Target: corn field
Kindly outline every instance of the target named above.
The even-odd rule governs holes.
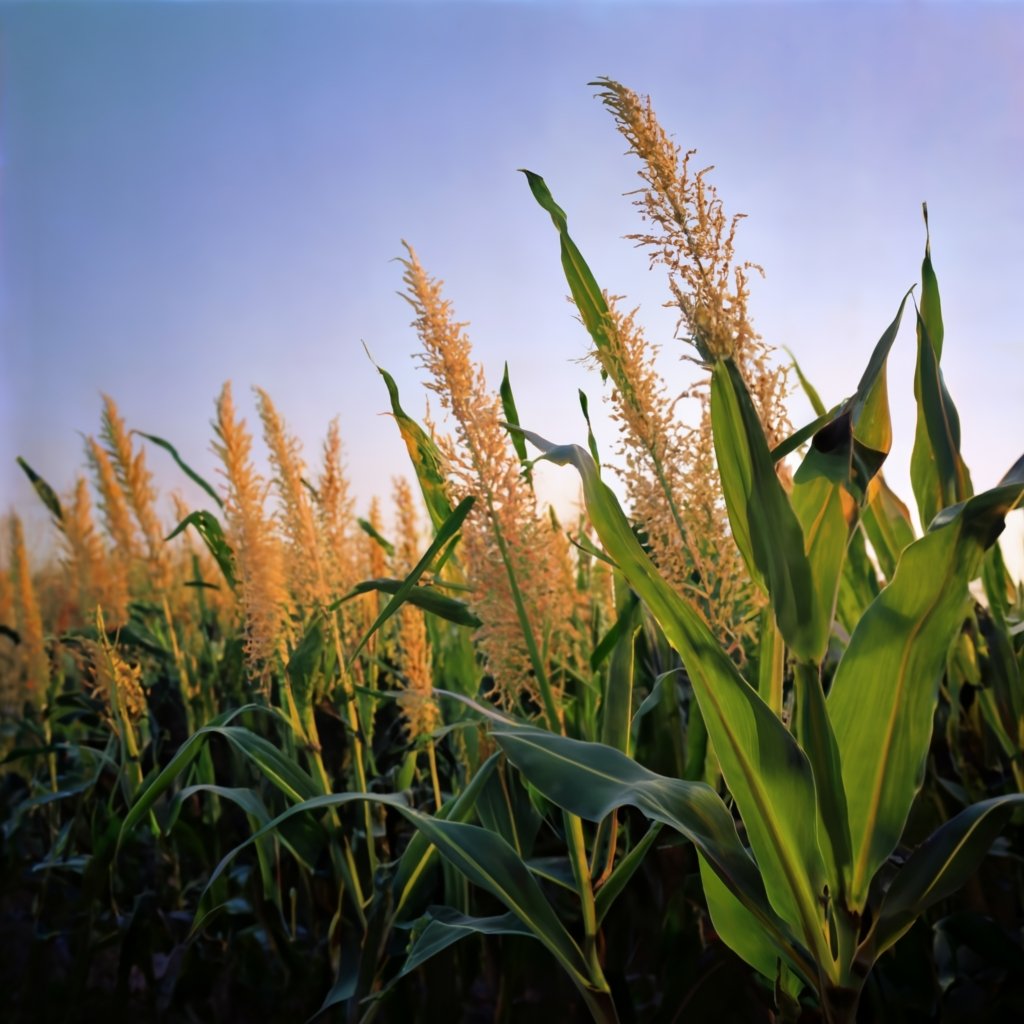
[[[5,1021],[304,1021],[387,1022],[1000,1021],[1024,1017],[1024,761],[1024,587],[1007,572],[996,539],[1024,496],[1024,457],[999,480],[973,481],[961,456],[955,382],[942,377],[943,321],[925,214],[920,285],[893,300],[893,319],[875,339],[841,339],[863,353],[864,374],[832,405],[754,329],[748,282],[761,268],[738,257],[740,217],[729,215],[711,180],[660,126],[649,99],[608,78],[593,83],[639,172],[636,235],[679,318],[673,346],[696,366],[693,385],[680,397],[660,377],[638,312],[593,274],[570,232],[572,195],[553,196],[542,176],[527,170],[522,193],[590,340],[595,383],[618,429],[614,451],[598,451],[582,392],[579,436],[550,439],[516,412],[513,356],[498,387],[485,379],[453,301],[408,244],[395,279],[408,303],[435,419],[414,419],[388,370],[379,367],[381,401],[409,451],[388,495],[361,510],[349,489],[337,422],[310,461],[267,391],[255,395],[270,473],[260,472],[228,382],[211,407],[218,478],[202,479],[171,440],[146,434],[105,397],[96,436],[85,438],[83,475],[54,489],[43,466],[20,465],[52,518],[52,558],[32,568],[18,517],[5,522],[0,577],[0,893]],[[883,470],[892,442],[886,361],[904,319],[916,324],[916,375],[892,389],[917,403],[908,504],[888,486]],[[533,466],[543,459],[579,480],[579,517],[564,523],[534,493]],[[156,494],[151,466],[170,459],[205,497],[199,508]],[[800,387],[815,407],[813,422],[792,424],[787,399]]]

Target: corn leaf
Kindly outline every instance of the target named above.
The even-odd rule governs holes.
[[[395,915],[398,919],[409,905],[415,906],[419,895],[424,888],[424,881],[432,864],[436,862],[438,855],[436,849],[422,833],[416,831],[399,860],[392,883],[395,896]],[[447,820],[467,822],[476,814],[476,800],[495,770],[500,754],[494,753],[482,764],[462,791],[450,799],[436,812],[435,817]]]
[[[922,782],[938,690],[950,643],[958,635],[969,599],[967,585],[979,568],[985,549],[996,540],[1006,515],[1024,495],[1024,462],[1022,458],[995,488],[937,515],[930,532],[904,551],[893,578],[862,618],[838,667],[828,699],[828,711],[837,739],[848,802],[854,853],[850,899],[855,910],[864,906],[872,877],[898,843],[913,800]]]
[[[520,423],[509,376],[508,364],[506,361],[500,388],[500,394],[505,420],[513,426],[518,427]],[[525,442],[520,433],[512,430],[510,434],[513,445],[521,464],[523,477],[529,485],[533,486],[531,466],[528,457]]]
[[[761,926],[757,918],[750,910],[725,884],[704,856],[698,852],[701,883],[714,929],[729,948],[763,976],[774,982],[779,977],[782,964],[798,976],[809,973],[809,965],[805,962],[791,960],[786,950],[782,949]],[[802,978],[806,983],[814,985],[813,971],[810,976]],[[801,983],[798,978],[795,985],[791,983],[789,987],[798,991]]]
[[[862,520],[865,531],[875,553],[882,572],[887,580],[891,580],[900,556],[904,549],[914,541],[915,536],[909,510],[887,484],[880,471],[868,485],[866,503],[862,511]]]
[[[419,579],[436,561],[443,561],[443,550],[450,540],[453,544],[457,533],[476,501],[475,496],[467,496],[456,507],[438,529],[432,543],[416,565],[402,582],[389,601],[363,636],[348,657],[346,665],[351,666],[362,649],[374,633],[396,612],[416,587]]]
[[[814,785],[809,763],[790,733],[738,671],[696,610],[666,583],[638,542],[613,492],[600,480],[591,456],[576,444],[557,447],[529,431],[524,435],[551,462],[574,465],[581,476],[587,508],[598,536],[638,595],[647,605],[685,665],[724,776],[737,803],[771,903],[779,915],[809,935],[818,935],[821,909],[818,899],[827,883],[816,834]]]
[[[816,595],[816,630],[813,660],[818,661],[824,654],[834,620],[847,549],[867,487],[878,472],[891,447],[892,434],[886,383],[886,362],[897,334],[909,292],[902,300],[895,317],[876,344],[855,392],[842,406],[838,415],[815,434],[813,442],[795,475],[791,501],[802,530]]]
[[[555,957],[578,987],[590,993],[594,991],[588,980],[588,967],[580,949],[560,920],[527,867],[504,839],[478,826],[429,816],[410,808],[399,795],[343,793],[321,795],[295,805],[277,817],[225,855],[212,873],[204,889],[205,894],[239,853],[256,840],[280,828],[283,823],[296,815],[343,806],[352,802],[369,800],[392,808],[416,827],[438,852],[474,884],[489,892],[506,906]]]
[[[474,917],[462,914],[450,907],[431,907],[424,919],[425,927],[410,946],[407,958],[399,976],[404,976],[419,967],[429,959],[463,938],[473,934],[507,935],[512,934],[536,937],[532,931],[524,925],[516,915],[510,912],[490,917]]]
[[[974,873],[995,839],[1005,826],[1016,808],[1024,803],[1024,794],[1009,794],[982,801],[967,808],[945,823],[911,854],[892,882],[879,908],[877,922],[867,942],[873,957],[877,957],[898,940],[930,906],[957,891]]]
[[[32,467],[19,455],[16,461],[28,478],[39,497],[58,523],[63,522],[63,512],[56,493],[43,477],[35,472]]]
[[[819,657],[827,638],[829,621],[815,596],[811,568],[804,549],[802,529],[775,471],[760,420],[738,369],[731,360],[719,360],[712,371],[711,410],[715,449],[732,532],[752,577],[768,592],[780,631],[789,646],[800,659],[811,660]]]
[[[443,466],[443,460],[435,442],[416,421],[409,417],[400,404],[398,387],[393,378],[387,371],[378,366],[378,371],[383,378],[389,394],[392,412],[412,462],[434,530],[439,529],[452,512],[452,505],[447,493],[447,486]]]
[[[247,705],[218,716],[187,739],[161,771],[147,781],[137,795],[121,826],[118,844],[141,822],[160,796],[168,790],[176,780],[200,754],[203,746],[211,736],[220,735],[234,746],[248,759],[275,785],[292,800],[304,800],[321,792],[314,780],[263,737],[243,727],[230,726],[226,724],[245,711],[259,711],[278,715],[259,705]]]
[[[409,603],[454,624],[478,629],[482,624],[481,620],[471,612],[466,603],[441,593],[436,587],[426,585],[415,587],[407,593],[405,600]],[[351,596],[374,591],[396,595],[404,581],[393,578],[377,578],[360,582],[353,589]]]
[[[960,453],[960,426],[957,411],[946,387],[940,367],[944,330],[938,285],[931,259],[927,209],[925,204],[926,247],[922,267],[921,306],[917,316],[918,356],[915,372],[914,390],[917,407],[915,437],[911,460],[911,481],[922,527],[926,527],[942,508],[966,499],[972,492],[969,474]]]
[[[545,797],[564,809],[592,821],[600,821],[618,807],[630,804],[652,820],[670,825],[693,842],[728,889],[784,948],[794,947],[787,928],[770,907],[757,867],[741,844],[731,815],[718,794],[704,783],[690,782],[655,774],[612,747],[569,739],[543,730],[520,728],[492,730],[492,735],[508,758]]]
[[[237,588],[237,581],[235,570],[234,552],[227,540],[219,521],[213,514],[205,510],[197,510],[186,516],[168,536],[165,540],[169,541],[182,532],[189,526],[193,527],[205,544],[217,563],[226,581],[233,591]]]
[[[159,437],[139,431],[132,432],[167,450],[181,470],[207,494],[211,497],[219,508],[223,508],[224,504],[223,500],[211,484],[184,461],[174,446],[167,441]]]

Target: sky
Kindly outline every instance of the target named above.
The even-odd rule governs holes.
[[[556,236],[517,168],[544,175],[601,285],[637,305],[674,389],[688,380],[663,277],[624,236],[640,227],[627,192],[638,185],[635,162],[588,83],[606,74],[651,97],[660,120],[684,148],[697,148],[729,212],[743,212],[737,254],[765,267],[749,301],[756,327],[771,344],[790,348],[829,405],[850,393],[905,290],[918,280],[924,241],[921,201],[927,200],[946,323],[943,369],[962,418],[964,452],[977,488],[993,485],[1024,449],[1024,340],[1017,306],[1024,269],[1024,4],[928,2],[820,3],[442,3],[0,3],[0,506],[25,515],[36,553],[46,549],[45,514],[13,460],[19,454],[63,493],[83,466],[83,436],[98,431],[102,392],[112,394],[130,427],[167,438],[200,473],[216,476],[210,423],[217,394],[228,378],[251,425],[257,423],[251,386],[265,387],[314,463],[329,421],[337,415],[361,512],[409,467],[381,382],[363,347],[397,378],[406,409],[421,417],[426,401],[409,306],[400,299],[402,239],[408,240],[451,299],[495,388],[507,360],[523,424],[558,442],[584,440],[576,389],[600,405],[601,381],[581,364],[588,340],[566,300]],[[886,475],[908,500],[914,337],[910,318],[896,343],[889,375],[896,441]],[[146,455],[161,489],[176,487],[201,504],[164,451]],[[577,491],[569,470],[544,472],[544,491],[564,506]],[[1006,546],[1018,573],[1024,572],[1024,531],[1017,522]],[[615,430],[602,420],[595,425],[603,453],[613,457]],[[812,417],[797,395],[790,406],[795,424]]]

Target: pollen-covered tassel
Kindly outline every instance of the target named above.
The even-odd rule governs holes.
[[[521,475],[521,467],[501,424],[504,417],[499,397],[488,390],[482,368],[472,363],[470,343],[462,324],[455,321],[450,302],[442,297],[441,284],[427,275],[411,247],[407,247],[405,296],[415,311],[414,325],[423,346],[419,358],[432,379],[428,384],[455,422],[456,443],[438,445],[446,460],[454,498],[474,495],[480,499],[464,526],[461,550],[474,590],[473,603],[484,624],[478,636],[499,695],[508,706],[519,705],[524,696],[544,710],[554,728],[560,715],[559,698],[548,676],[547,663],[558,658],[565,641],[565,627],[572,619],[572,587],[566,588],[550,550],[551,533],[537,512],[534,494]]]
[[[119,577],[109,575],[107,553],[93,522],[91,501],[86,480],[79,476],[70,499],[65,502],[61,526],[67,574],[73,583],[80,622],[89,622],[93,619],[96,607],[102,605],[108,607],[108,617],[117,625],[127,618],[127,591],[116,587]]]
[[[275,474],[274,480],[280,501],[278,518],[288,543],[288,569],[290,590],[301,607],[306,611],[325,608],[332,600],[311,497],[304,481],[306,471],[298,440],[287,432],[285,424],[266,391],[256,388],[259,411],[264,430],[264,438]]]
[[[643,165],[638,174],[644,184],[634,201],[649,231],[628,236],[648,250],[651,264],[662,264],[668,269],[670,286],[679,310],[679,331],[691,342],[704,362],[729,357],[735,361],[755,402],[770,448],[791,432],[784,401],[788,392],[788,368],[772,363],[773,350],[753,328],[748,309],[750,273],[764,274],[760,265],[735,259],[735,234],[742,215],[727,217],[714,185],[706,178],[712,167],[696,171],[690,166],[696,150],[684,152],[671,140],[658,121],[649,97],[641,96],[616,81],[604,78],[598,95],[615,118],[617,127]]]
[[[11,572],[14,595],[15,622],[20,639],[22,682],[25,697],[31,702],[37,704],[43,700],[50,682],[50,662],[46,650],[43,622],[33,582],[20,518],[12,513],[9,519]]]
[[[266,484],[253,467],[251,459],[252,438],[242,420],[236,418],[230,383],[226,383],[217,402],[217,418],[214,425],[218,440],[212,447],[223,463],[222,473],[227,485],[226,515],[228,538],[235,555],[238,589],[244,624],[246,656],[252,673],[261,680],[265,690],[269,688],[269,676],[276,660],[285,660],[290,636],[290,610],[281,543],[263,509]]]
[[[152,475],[146,467],[145,454],[141,446],[135,451],[126,425],[112,397],[103,395],[104,407],[101,423],[101,434],[122,492],[138,523],[146,548],[146,577],[150,589],[161,590],[170,583],[170,561],[164,540],[165,532],[156,513],[156,495]]]
[[[108,454],[92,436],[86,439],[86,453],[99,496],[104,528],[112,543],[109,565],[113,591],[117,594],[117,605],[123,599],[124,613],[120,607],[111,608],[112,614],[118,615],[118,622],[124,621],[127,614],[127,603],[134,590],[134,570],[140,551],[135,529],[127,502],[117,481],[116,474]]]

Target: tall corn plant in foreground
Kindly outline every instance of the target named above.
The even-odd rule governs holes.
[[[883,881],[922,781],[943,670],[969,607],[968,585],[1024,492],[1024,457],[992,489],[973,497],[959,451],[959,427],[931,338],[941,330],[936,279],[926,250],[915,392],[920,418],[914,468],[915,490],[933,497],[927,533],[902,549],[888,585],[862,607],[826,695],[822,672],[841,588],[849,586],[851,546],[891,440],[885,366],[906,302],[880,340],[852,397],[772,449],[743,372],[745,281],[741,271],[731,278],[732,238],[716,196],[700,182],[667,208],[691,261],[674,285],[689,338],[710,375],[713,440],[732,533],[752,578],[768,598],[776,631],[793,661],[793,714],[787,726],[781,715],[781,678],[759,688],[741,674],[692,602],[669,584],[641,545],[590,452],[576,445],[556,445],[522,430],[547,461],[575,466],[582,480],[587,510],[605,551],[652,613],[684,664],[750,848],[742,842],[728,807],[711,787],[651,773],[618,750],[504,722],[492,733],[510,761],[551,801],[575,815],[598,822],[626,803],[694,841],[711,917],[720,936],[746,961],[791,996],[809,985],[829,1022],[854,1020],[862,986],[876,959],[905,933],[928,906],[949,895],[966,880],[1023,797],[1011,794],[970,805],[917,847],[887,885]],[[599,350],[612,344],[615,324],[601,290],[568,233],[566,216],[539,177],[528,172],[530,187],[559,232],[562,262],[572,295]],[[777,461],[811,440],[789,491],[777,472]],[[615,83],[602,82],[616,98],[632,96]]]

